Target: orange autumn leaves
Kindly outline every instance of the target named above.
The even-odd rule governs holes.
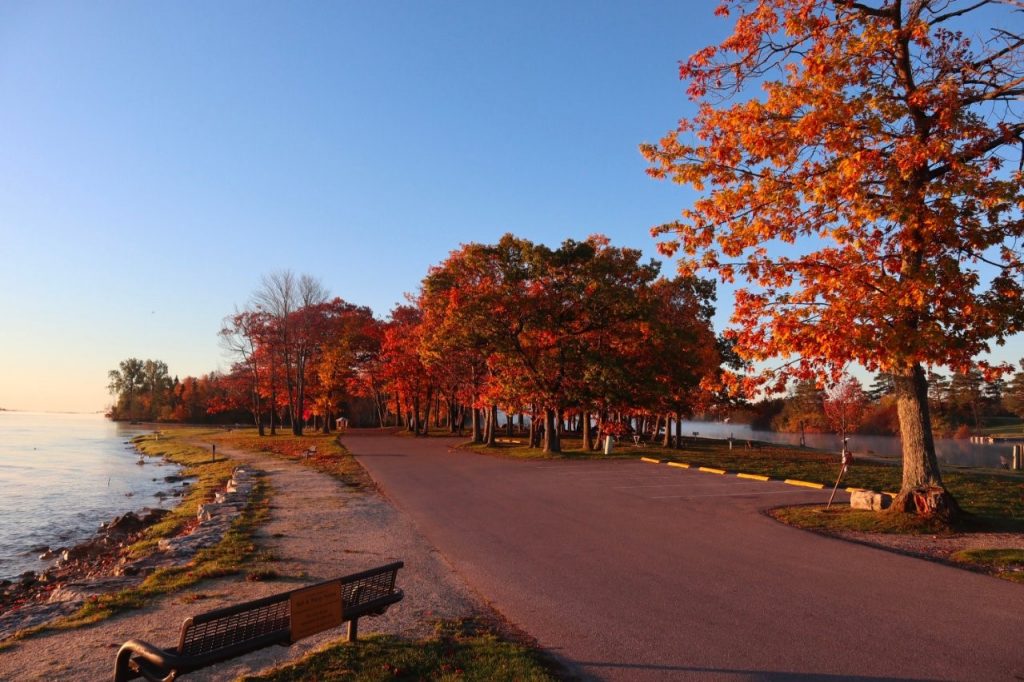
[[[750,284],[738,293],[732,334],[743,357],[758,361],[781,356],[796,359],[775,378],[825,376],[836,379],[851,360],[873,370],[900,371],[919,363],[962,368],[1024,325],[1020,242],[1023,238],[1021,170],[1005,163],[1007,147],[1020,146],[1024,130],[1017,98],[1024,94],[1022,38],[1004,29],[974,42],[956,26],[973,3],[857,3],[826,0],[729,0],[718,11],[735,19],[734,32],[720,44],[701,50],[679,67],[699,110],[656,144],[642,145],[652,176],[692,186],[703,193],[678,221],[653,228],[663,253],[684,255],[682,273],[709,267],[727,281],[740,277]]]

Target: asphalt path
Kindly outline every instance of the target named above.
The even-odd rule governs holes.
[[[350,432],[344,441],[394,504],[411,516],[421,531],[487,601],[582,677],[615,680],[710,679],[809,680],[1024,680],[1024,586],[950,567],[785,527],[761,513],[768,507],[827,499],[827,492],[626,460],[585,461],[517,460],[455,450],[453,439],[415,439],[372,432]]]

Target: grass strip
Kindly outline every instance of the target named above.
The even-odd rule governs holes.
[[[257,547],[252,540],[254,530],[269,518],[270,487],[265,481],[257,479],[248,503],[240,515],[234,520],[222,539],[217,545],[199,550],[189,564],[158,569],[151,574],[137,587],[106,595],[100,595],[86,601],[77,612],[54,624],[54,629],[66,629],[94,623],[124,611],[143,607],[155,597],[191,586],[201,581],[240,573],[257,552]]]
[[[168,433],[149,434],[136,437],[131,441],[144,456],[163,458],[183,467],[182,475],[196,479],[190,483],[188,492],[177,506],[161,521],[146,529],[142,538],[129,548],[130,556],[140,558],[149,554],[156,549],[159,540],[177,535],[195,523],[199,506],[213,498],[215,492],[222,490],[230,478],[237,463],[223,457],[213,461],[210,451],[186,441],[215,432],[197,429],[176,429]]]
[[[854,510],[845,505],[836,504],[826,511],[823,505],[803,505],[770,509],[768,514],[781,522],[801,528],[823,532],[851,532],[904,534],[928,534],[932,535],[949,534],[949,528],[936,521],[911,514],[882,514],[866,510]]]
[[[1008,549],[994,548],[986,549],[972,549],[958,551],[951,556],[952,560],[959,563],[986,568],[996,576],[1014,582],[1024,584],[1024,549],[1016,548]]]
[[[295,663],[281,667],[263,675],[239,678],[247,682],[326,681],[380,682],[398,680],[418,680],[500,682],[540,682],[558,679],[552,672],[552,664],[544,660],[537,650],[505,640],[488,631],[481,631],[473,620],[439,622],[434,637],[421,640],[409,640],[391,636],[374,635],[363,638],[356,645],[340,641],[332,643]]]
[[[349,487],[357,489],[373,489],[373,481],[346,448],[339,442],[337,434],[310,433],[302,436],[283,434],[259,436],[255,428],[215,433],[210,440],[224,446],[264,453],[299,463],[331,476]],[[307,455],[314,446],[316,451]]]

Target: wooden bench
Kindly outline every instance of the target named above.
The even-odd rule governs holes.
[[[286,646],[312,634],[348,623],[347,640],[356,641],[358,634],[358,619],[363,616],[379,615],[404,597],[403,591],[395,588],[397,572],[405,564],[400,561],[311,586],[208,612],[186,619],[182,625],[177,648],[162,649],[140,640],[129,640],[122,645],[116,656],[114,681],[121,682],[142,677],[151,681],[169,682],[184,674],[276,644]]]

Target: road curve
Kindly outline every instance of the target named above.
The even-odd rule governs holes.
[[[453,450],[453,439],[415,439],[355,430],[343,440],[395,505],[410,515],[426,536],[494,607],[583,677],[612,680],[713,679],[804,680],[1024,680],[1024,587],[986,576],[784,527],[759,512],[767,507],[822,499],[823,492],[626,460],[592,462],[514,460]]]

